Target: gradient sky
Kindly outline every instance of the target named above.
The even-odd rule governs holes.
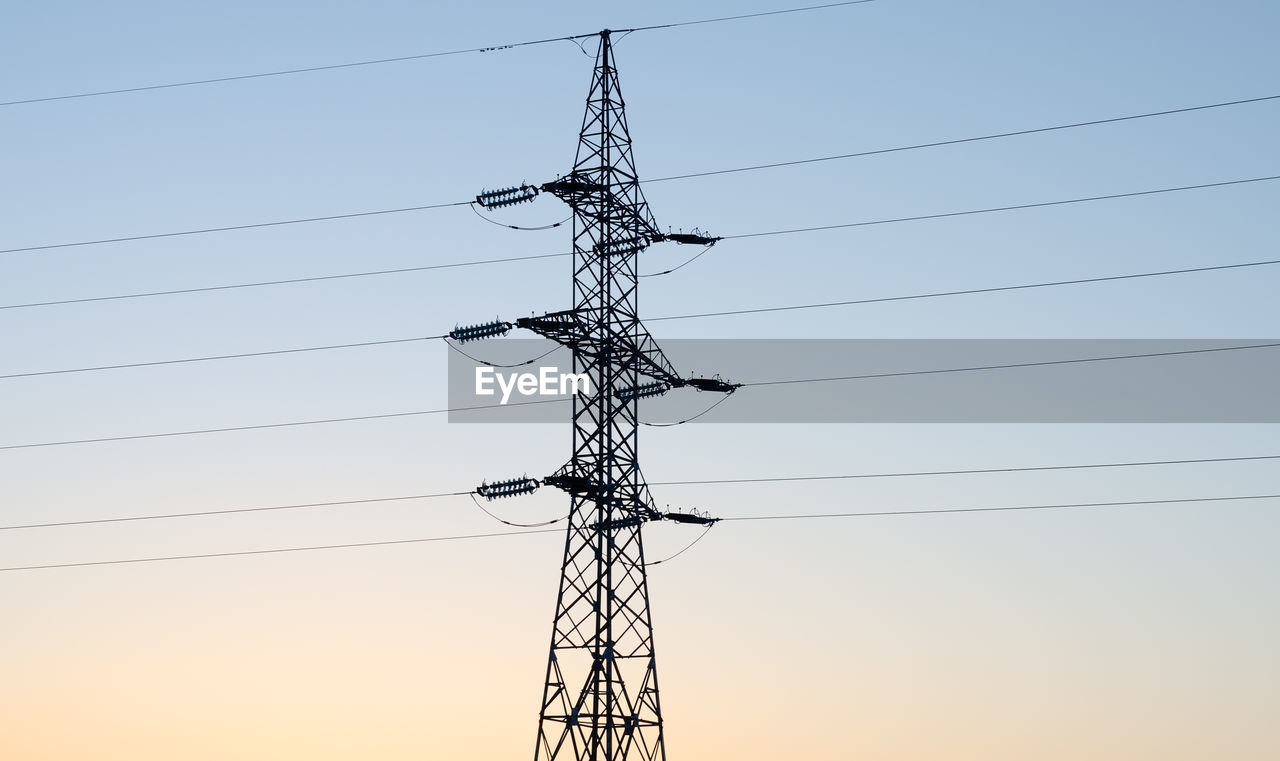
[[[649,572],[670,759],[1254,759],[1280,756],[1280,622],[1275,500],[1036,512],[720,524],[690,552]],[[540,536],[0,574],[0,758],[18,760],[526,758],[532,749],[563,538]],[[1279,94],[1275,3],[1081,2],[1066,4],[881,0],[867,5],[631,34],[615,47],[641,179],[860,151]],[[482,188],[548,180],[571,166],[592,60],[567,43],[193,87],[0,107],[4,145],[0,249],[467,200]],[[1274,259],[1280,181],[1070,206],[726,242],[680,273],[644,282],[640,309],[648,316],[960,289]],[[3,101],[451,50],[780,8],[787,3],[249,3],[180,3],[9,2],[0,32]],[[729,235],[1280,175],[1280,100],[1250,105],[965,145],[650,185],[645,190],[659,224]],[[568,457],[568,425],[466,426],[430,416],[140,441],[0,450],[3,525],[466,490],[487,479],[550,473]],[[502,265],[87,304],[0,310],[0,374],[441,334],[458,324],[565,308],[572,292],[565,258]],[[443,408],[446,348],[435,341],[231,361],[0,380],[0,445]],[[640,449],[649,480],[888,472],[1280,454],[1275,425],[707,425],[643,430]],[[0,254],[0,306],[566,251],[566,229],[514,233],[459,208],[159,240]],[[657,338],[1274,338],[1280,334],[1274,266],[1199,275],[836,309],[655,323]],[[659,502],[731,516],[1203,497],[1280,492],[1280,465],[1260,462],[1086,471],[779,484],[654,487]],[[465,498],[0,532],[1,567],[503,531]],[[566,509],[563,494],[546,491],[494,506],[511,521],[548,520]],[[680,550],[697,529],[659,524],[647,530],[650,558]],[[501,217],[526,226],[559,221],[565,207],[547,196]],[[683,261],[689,250],[658,246],[644,255],[654,270]]]

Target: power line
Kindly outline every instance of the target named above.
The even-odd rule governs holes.
[[[646,322],[689,319],[834,307],[947,297],[1065,286],[1114,281],[1197,273],[1280,264],[1280,259],[1128,274],[979,288],[894,296],[760,308],[754,308],[645,318]]]
[[[572,251],[548,254],[465,261],[441,264],[320,276],[303,277],[265,281],[135,293],[4,305],[0,305],[0,310],[65,305],[196,293],[335,280],[351,278],[402,274],[425,271],[554,258],[572,256]]]
[[[227,552],[110,560],[0,568],[0,572],[6,572],[143,563],[182,560],[232,557],[312,551],[453,541],[552,533],[560,533],[560,529],[538,529],[536,530],[499,532],[494,533],[365,542]]]
[[[448,339],[448,334],[441,335],[367,341],[338,344],[219,355],[212,355],[163,360],[25,372],[0,375],[0,380],[9,379],[148,367],[227,360],[346,349]],[[446,340],[446,344],[450,349],[475,362],[499,368],[511,368],[532,364],[559,349],[560,346],[534,358],[513,364],[494,364],[472,356]]]
[[[1277,180],[1279,175],[1218,182],[1069,199],[924,215],[858,222],[776,230],[722,236],[723,239],[739,239],[792,234],[936,219],[1083,203],[1185,191],[1238,185]]]
[[[1280,260],[1260,261],[1119,275],[957,290],[851,300],[677,315],[646,318],[646,322],[689,319],[869,304],[1011,291],[1198,273],[1280,264]],[[223,355],[217,355],[109,365],[16,373],[0,375],[0,380],[5,379],[200,362],[353,348],[439,339],[445,336],[429,336],[379,340],[331,345],[273,350]],[[573,254],[548,254],[530,258],[544,258],[554,256],[568,256]],[[442,267],[463,265],[436,265]],[[492,262],[510,260],[488,260]]]
[[[1056,504],[1048,505],[1023,505],[992,507],[964,508],[944,508],[913,510],[818,514],[752,516],[725,517],[719,520],[732,521],[797,520],[911,515],[934,515],[939,514],[1049,510],[1075,508],[1106,507],[1207,502],[1216,502],[1271,499],[1280,498],[1280,494],[1253,495],[1128,501]]]
[[[655,30],[722,22],[726,21],[748,19],[847,6],[869,3],[875,0],[850,0],[846,2],[841,2],[761,12],[674,23],[637,27],[618,31],[619,33]]]
[[[0,531],[34,529],[125,522],[172,519],[300,509],[429,499],[456,496],[467,496],[469,491],[441,493],[404,495],[399,496],[278,505],[244,508],[217,509],[194,512],[116,517],[19,525],[0,526]]]
[[[733,168],[681,174],[645,180],[646,183],[654,183],[816,163],[878,155],[991,140],[1144,119],[1262,102],[1280,99],[1280,94],[1259,97],[1114,117],[997,133],[872,150],[796,160],[792,160]]]
[[[485,53],[523,47],[595,37],[599,33],[591,33],[531,40],[502,44],[341,63],[202,79],[24,99],[0,102],[0,107],[12,106],[177,88],[250,80],[396,63],[476,53]],[[824,9],[868,3],[874,0],[851,0],[844,2],[739,15],[639,27],[617,31],[621,33],[664,29]]]
[[[1097,469],[1194,464],[1256,461],[1280,459],[1280,455],[1138,461],[1059,465],[954,470],[892,472],[845,474],[812,476],[760,477],[724,479],[689,480],[651,482],[651,485],[698,485],[810,481],[833,480],[925,477],[957,475]]]
[[[1280,347],[1280,342],[1098,357],[1092,357],[1005,364],[829,377],[788,379],[741,383],[746,387],[841,381],[928,375],[1088,363],[1271,348]],[[120,441],[267,429],[394,418],[550,403],[569,402],[572,396],[499,405],[485,405],[394,413],[218,428],[84,439],[6,445],[0,446],[0,451],[7,450]],[[695,417],[701,416],[713,409],[714,405]]]
[[[820,519],[966,513],[1051,510],[1060,509],[1216,502],[1258,500],[1280,498],[1280,494],[1266,494],[1153,500],[1142,500],[1044,505],[1023,505],[977,508],[939,508],[916,510],[790,515],[740,516],[719,519],[725,521],[804,520]],[[236,557],[256,555],[438,542],[555,533],[561,533],[559,529],[537,529],[532,530],[352,543],[185,555],[164,556],[11,567],[0,568],[0,572],[8,572],[172,561],[181,560]]]
[[[1280,99],[1280,94],[1254,98],[1209,104],[1008,132],[867,151],[670,176],[647,180],[646,183],[660,182],[815,163],[989,140],[1184,113]],[[417,206],[249,224],[198,229],[5,249],[0,249],[0,254],[13,253],[192,235],[371,216],[392,214],[472,204],[468,201],[427,206]],[[1059,203],[1072,203],[1095,199],[1078,199]],[[753,235],[741,235],[728,237],[753,237]],[[280,282],[305,282],[289,280]],[[982,213],[971,211],[964,214]],[[1149,192],[1172,192],[1165,190]]]
[[[960,475],[1060,471],[1197,464],[1249,462],[1280,459],[1280,455],[1248,456],[1158,460],[972,469],[840,474],[804,476],[759,477],[649,482],[653,486],[716,485],[755,483],[770,483],[839,480],[929,477]],[[110,523],[175,519],[232,514],[305,509],[416,500],[471,495],[474,490],[427,494],[414,494],[344,500],[208,510],[193,512],[114,517],[18,525],[0,526],[0,531],[34,529]]]
[[[1036,367],[1175,356],[1233,351],[1273,348],[1280,347],[1280,342],[1256,344],[1122,355],[989,365],[966,367],[867,374],[813,378],[804,378],[742,383],[744,387],[780,385],[900,377]]]
[[[355,348],[435,340],[445,338],[447,334],[434,336],[414,337],[297,348],[173,359],[53,370],[26,372],[0,375],[0,380],[7,379],[134,368],[236,359]]]
[[[505,49],[571,40],[572,36],[528,41],[488,47],[470,48],[343,63],[211,78],[77,93],[0,102],[0,107],[12,106],[159,90],[259,79],[315,72],[353,68],[474,53],[490,52]]]
[[[0,309],[16,309],[216,291],[405,273],[441,269],[535,260],[573,256],[572,252],[555,253],[481,260],[475,260],[414,267],[224,285],[5,305],[0,305]],[[801,309],[983,293],[1181,274],[1277,264],[1280,260],[1261,261],[1070,280],[848,301],[649,318],[653,321]],[[901,218],[884,219],[821,227],[730,236],[725,238],[750,237],[915,221],[1084,202],[1089,201],[1172,192],[1270,180],[1278,177],[1265,177],[1228,182],[1161,189],[1114,195],[1056,201]],[[68,243],[35,248],[54,248],[87,244]],[[1,253],[34,249],[7,249]],[[172,235],[195,234],[199,231],[189,231]]]
[[[1280,264],[1280,259],[1177,269],[1011,285],[839,301],[646,318],[646,322],[699,318],[892,302],[1076,285],[1227,270]],[[207,287],[10,305],[0,305],[0,309],[11,309],[116,300],[275,285],[393,274],[439,269],[572,256],[572,252],[566,252],[531,256],[471,261],[397,269]]]
[[[216,428],[82,439],[7,445],[0,446],[0,451],[10,450],[148,439],[293,427],[409,417],[539,404],[570,402],[568,397],[520,402],[514,402],[504,405],[482,405],[357,416]]]
[[[470,205],[470,201],[456,202],[349,213],[246,224],[138,235],[73,242],[13,248],[0,250],[0,254],[5,254],[46,250],[175,237],[271,227],[384,215]]]

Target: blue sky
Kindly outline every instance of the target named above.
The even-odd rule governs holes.
[[[952,758],[1159,758],[1258,757],[1275,747],[1276,619],[1275,502],[1028,514],[720,525],[692,551],[651,574],[669,744],[674,755],[925,758],[946,746]],[[468,748],[480,758],[528,751],[561,545],[553,536],[462,543],[3,574],[0,756],[74,759],[91,742],[99,758],[318,757],[376,749],[390,759]],[[878,1],[867,5],[630,34],[615,48],[641,179],[808,158],[1280,94],[1274,39],[1280,12],[1272,3],[958,3]],[[374,66],[1,108],[3,249],[467,200],[483,188],[548,180],[571,166],[592,60],[567,42]],[[650,316],[906,294],[1274,259],[1280,182],[1264,183],[996,214],[728,241],[677,274],[644,282],[640,310]],[[769,3],[629,4],[230,3],[209,6],[163,3],[15,3],[6,12],[4,101],[442,51],[774,9]],[[658,223],[726,235],[928,214],[1277,175],[1277,101],[1037,135],[645,186]],[[459,490],[489,479],[550,472],[568,456],[568,426],[467,426],[421,417],[292,429],[0,451],[4,525]],[[568,307],[568,260],[550,260],[101,303],[0,310],[0,374],[435,335],[457,324]],[[442,408],[447,350],[438,341],[232,361],[0,380],[0,445]],[[344,273],[567,251],[566,229],[515,233],[458,208],[137,242],[0,254],[0,305]],[[1278,454],[1274,425],[706,426],[643,431],[644,470],[651,480],[947,469]],[[824,310],[654,323],[657,338],[1270,338],[1280,333],[1274,266],[1189,276]],[[658,500],[735,516],[1276,493],[1277,465],[1263,462],[1073,473],[654,489]],[[503,529],[462,500],[0,533],[3,566],[449,535]],[[564,500],[548,491],[500,506],[514,520],[554,518]],[[515,225],[560,221],[567,210],[547,196],[501,216]],[[650,532],[654,555],[679,550],[690,533],[664,524]],[[646,252],[653,270],[680,262],[689,250],[666,246]]]

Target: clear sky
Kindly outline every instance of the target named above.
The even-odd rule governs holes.
[[[649,572],[670,759],[1258,759],[1280,755],[1280,629],[1276,500],[1029,512],[718,524],[693,550]],[[522,758],[532,750],[563,539],[541,536],[0,573],[0,758],[19,760]],[[1279,8],[1272,2],[1077,2],[1068,4],[879,0],[865,5],[629,34],[615,47],[641,179],[880,149],[1280,94]],[[547,180],[570,169],[593,61],[573,44],[561,43],[172,89],[0,106],[2,249],[464,201],[483,188]],[[1280,181],[1017,211],[724,242],[678,274],[643,282],[643,316],[902,295],[1275,259]],[[487,46],[782,8],[788,3],[305,3],[8,2],[0,102]],[[645,191],[659,225],[724,235],[904,217],[1280,175],[1280,100],[977,143],[652,184]],[[550,473],[568,457],[568,425],[465,425],[419,416],[209,435],[0,450],[0,526],[470,490],[483,479]],[[69,305],[0,309],[0,375],[434,335],[464,323],[569,307],[569,260],[549,260]],[[435,341],[191,364],[0,379],[0,446],[443,408],[446,347]],[[555,253],[570,245],[566,228],[523,233],[488,224],[463,207],[230,232],[0,254],[0,306]],[[892,472],[1280,455],[1276,425],[741,425],[682,426],[641,431],[644,471],[651,481]],[[1201,274],[842,308],[653,323],[657,338],[1273,338],[1280,336],[1274,265]],[[658,501],[733,516],[1185,498],[1280,493],[1276,460],[1100,470],[742,485],[654,486]],[[0,532],[0,567],[474,534],[506,530],[461,498]],[[565,495],[549,490],[494,505],[510,521],[549,520],[565,510]],[[684,548],[697,529],[663,524],[647,529],[651,558]],[[518,225],[550,224],[566,207],[546,196],[501,218]],[[677,264],[690,252],[668,245],[644,254],[653,270]]]

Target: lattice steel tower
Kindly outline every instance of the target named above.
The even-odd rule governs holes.
[[[710,245],[717,240],[697,234],[661,234],[640,189],[611,44],[611,31],[599,33],[599,48],[573,171],[540,188],[564,200],[573,210],[573,309],[519,320],[516,324],[572,348],[575,373],[585,373],[590,379],[589,391],[575,395],[572,417],[573,445],[571,461],[543,482],[571,494],[571,509],[539,723],[535,760],[612,761],[622,759],[666,759],[641,528],[645,522],[674,516],[655,511],[637,461],[638,400],[682,385],[709,391],[731,392],[735,386],[711,378],[681,378],[673,369],[637,317],[637,258],[650,243],[669,240]],[[524,186],[502,192],[507,199],[538,191]]]

